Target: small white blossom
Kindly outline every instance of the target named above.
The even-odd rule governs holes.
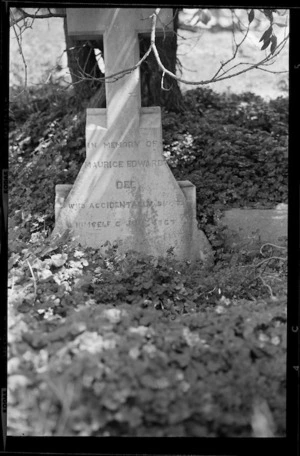
[[[190,388],[190,384],[188,382],[184,381],[183,381],[180,386],[183,392],[187,392]]]
[[[273,338],[272,336],[271,342],[272,344],[277,346],[278,345],[280,344],[280,338],[278,336],[274,336]]]
[[[80,258],[84,256],[84,253],[81,251],[78,250],[74,252],[74,257]]]
[[[121,317],[122,313],[120,309],[113,308],[105,310],[104,309],[103,315],[108,318],[111,323],[117,323],[121,321]]]
[[[269,340],[269,337],[265,334],[261,333],[258,338],[260,338],[258,339],[262,342],[265,342]]]
[[[190,347],[197,345],[200,343],[200,339],[199,335],[190,331],[189,328],[185,327],[183,329],[183,335],[187,343]]]
[[[159,378],[161,379],[156,380],[155,385],[158,389],[163,389],[168,387],[169,385],[170,387],[170,381],[169,383],[168,379],[164,378]]]
[[[176,373],[176,379],[180,381],[184,379],[184,377],[183,373],[180,371]]]
[[[138,334],[142,336],[145,336],[148,332],[149,331],[148,327],[144,326],[140,325],[142,326],[136,327],[130,327],[128,332]]]
[[[226,298],[224,295],[222,295],[219,301],[221,304],[225,304],[227,306],[231,303],[230,299]]]
[[[149,354],[151,354],[155,352],[156,352],[156,347],[152,344],[146,344],[145,346],[144,344],[143,350]]]
[[[225,312],[225,308],[223,306],[219,305],[215,308],[216,313],[221,314]]]
[[[134,359],[137,359],[139,356],[140,354],[140,350],[136,347],[134,347],[130,349],[129,352],[129,356]]]

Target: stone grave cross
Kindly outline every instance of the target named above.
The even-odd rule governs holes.
[[[100,248],[108,241],[117,243],[121,252],[132,249],[157,256],[165,255],[171,247],[179,259],[204,259],[208,244],[204,234],[197,229],[195,187],[188,181],[177,183],[162,154],[161,112],[159,107],[141,108],[140,68],[138,68],[115,81],[105,81],[107,109],[87,109],[86,138],[86,159],[73,185],[56,185],[56,224],[53,234],[61,233],[67,228],[72,230],[82,245]],[[151,8],[86,8],[82,9],[67,9],[68,33],[79,39],[94,39],[103,34],[104,44],[105,77],[131,68],[140,60],[138,33],[150,33],[152,22],[150,17],[155,10]],[[171,30],[172,20],[172,9],[162,9],[157,24],[164,33]]]

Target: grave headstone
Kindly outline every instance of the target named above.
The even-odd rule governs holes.
[[[163,157],[161,111],[159,107],[141,107],[140,82],[139,67],[113,82],[106,81],[106,109],[87,109],[86,130],[86,159],[73,186],[67,185],[56,186],[56,226],[53,234],[61,233],[66,229],[71,229],[82,245],[100,248],[106,241],[117,242],[121,251],[126,251],[132,249],[156,256],[165,256],[170,248],[178,259],[205,260],[210,257],[210,246],[203,232],[197,229],[196,214],[196,197],[195,186],[188,181],[177,182]],[[139,60],[139,46],[138,33],[150,33],[152,21],[150,17],[154,10],[150,8],[94,8],[90,9],[67,9],[68,33],[79,39],[90,39],[103,34],[104,45],[105,75],[108,76],[133,67]],[[162,9],[157,24],[157,30],[167,34],[172,28],[172,9]]]
[[[278,245],[285,245],[284,238],[287,237],[287,226],[288,206],[285,204],[279,204],[273,209],[240,209],[236,208],[225,211],[223,216],[220,221],[220,225],[225,227],[226,245],[237,249],[247,246],[251,251],[251,246],[255,247],[256,243],[272,243]]]

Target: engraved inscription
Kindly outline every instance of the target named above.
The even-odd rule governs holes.
[[[166,164],[165,160],[150,160],[152,161],[146,160],[128,160],[126,163],[127,167],[146,167],[153,166],[151,167],[160,166]]]
[[[125,162],[123,161],[95,161],[91,162],[86,162],[85,167],[88,168],[121,168],[123,167]]]
[[[116,161],[89,161],[85,163],[85,167],[88,168],[121,168],[126,167],[130,168],[141,167],[154,167],[166,165],[166,161],[163,159],[159,160],[138,160]]]
[[[161,201],[141,200],[137,201],[134,200],[130,201],[117,201],[101,202],[89,203],[89,205],[78,203],[69,203],[69,209],[83,209],[87,207],[90,209],[112,209],[121,208],[128,209],[138,207],[164,207],[171,203],[167,201]],[[179,200],[175,200],[175,204],[180,205],[184,203]]]
[[[135,181],[116,181],[116,188],[119,189],[128,188],[132,189],[136,189]]]
[[[111,148],[119,148],[126,147],[130,148],[134,147],[138,147],[140,143],[140,141],[124,141],[122,142],[104,142],[104,147]]]
[[[142,221],[134,219],[130,219],[126,221],[123,220],[109,221],[81,222],[75,222],[76,229],[77,228],[91,228],[96,229],[107,228],[112,226],[116,226],[118,227],[123,226],[127,226],[127,227],[139,225]],[[160,226],[164,225],[166,226],[174,224],[177,221],[174,219],[159,219],[155,222]],[[150,219],[148,217],[144,217],[144,221],[149,221]]]
[[[158,141],[154,140],[149,140],[145,141],[122,141],[104,142],[104,147],[109,148],[115,149],[116,148],[128,148],[137,147],[141,146],[146,145],[146,147],[159,147],[157,146],[161,144]]]

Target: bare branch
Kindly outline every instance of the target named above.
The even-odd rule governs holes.
[[[13,24],[13,28],[17,41],[19,49],[19,54],[20,52],[23,61],[24,67],[25,83],[24,81],[25,89],[27,86],[27,65],[23,52],[19,36],[18,35],[15,26],[15,24]],[[13,16],[13,13],[12,14]]]
[[[268,246],[273,247],[277,249],[281,249],[286,251],[287,249],[286,247],[277,245],[270,243],[266,243],[262,245],[260,249],[260,253],[263,254],[263,252],[262,252],[265,247]]]
[[[217,78],[218,75],[228,63],[235,59],[235,58],[240,47],[243,43],[247,37],[248,35],[250,24],[251,23],[249,23],[245,34],[240,42],[241,43],[237,43],[235,39],[234,27],[232,31],[235,44],[235,50],[233,53],[232,57],[227,60],[227,61],[223,63],[221,61],[221,65],[220,67],[212,78],[213,80]],[[225,74],[223,71],[223,75]],[[226,70],[229,71],[231,70]]]
[[[87,80],[85,79],[100,81],[105,81],[109,83],[115,82],[116,81],[138,68],[151,52],[152,50],[150,45],[148,49],[142,58],[132,67],[118,72],[104,77],[99,78],[95,78],[91,76],[91,75],[87,73],[80,66],[81,80]],[[78,77],[78,75],[75,76]]]
[[[276,71],[268,70],[264,68],[259,67],[256,69],[267,72],[274,74],[287,73],[288,73],[288,70],[284,71]]]
[[[57,17],[63,18],[66,17],[66,14],[60,13],[52,13],[49,8],[47,8],[49,12],[48,14],[38,14],[40,8],[38,8],[35,14],[31,14],[26,12],[23,8],[17,8],[17,10],[22,13],[22,16],[17,19],[14,19],[13,23],[11,20],[10,26],[15,25],[26,18],[30,18],[34,20],[37,19],[41,19]]]
[[[280,50],[274,55],[269,54],[269,55],[259,62],[258,63],[248,62],[241,62],[229,68],[224,71],[222,76],[224,76],[229,72],[241,65],[249,65],[249,68],[248,68],[243,71],[249,71],[249,70],[254,68],[263,70],[262,66],[272,65],[275,61],[275,57],[282,51]],[[277,47],[277,49],[284,43],[282,47],[286,44],[286,40],[289,38],[287,36]],[[264,70],[273,73],[285,73],[288,71],[278,71]],[[215,81],[225,79],[227,78],[215,78]],[[236,74],[229,76],[232,77],[241,73],[234,73]]]
[[[27,262],[33,279],[34,290],[35,294],[35,298],[36,298],[37,292],[37,288],[36,279],[31,266],[29,261],[27,258]]]
[[[162,79],[161,84],[162,90],[171,90],[165,88],[163,84],[165,75],[167,75],[181,83],[192,85],[204,85],[223,80],[232,78],[245,73],[253,69],[259,69],[273,73],[284,73],[284,71],[273,71],[261,67],[273,64],[276,56],[281,52],[290,35],[285,36],[283,40],[277,46],[273,53],[270,53],[258,62],[251,63],[245,62],[241,62],[229,68],[225,69],[228,64],[235,59],[239,49],[244,42],[248,35],[250,27],[250,23],[247,24],[246,30],[240,42],[236,42],[235,36],[233,30],[233,37],[235,44],[235,48],[231,57],[226,61],[221,63],[219,68],[213,76],[209,80],[194,81],[190,81],[177,76],[166,68],[161,61],[155,42],[156,34],[156,24],[159,19],[160,8],[156,8],[154,12],[151,16],[152,22],[150,45],[143,57],[132,67],[100,78],[96,78],[87,73],[84,68],[80,68],[79,75],[76,74],[78,81],[73,84],[82,82],[84,80],[105,81],[108,83],[112,83],[116,81],[135,70],[143,63],[152,51],[157,63],[162,73]],[[12,26],[14,27],[20,20],[28,18],[37,19],[35,18],[65,17],[65,14],[59,13],[54,13],[48,8],[49,14],[38,14],[41,8],[38,8],[35,14],[30,14],[26,12],[21,8],[17,8],[18,12],[21,12],[22,17],[17,19],[13,17]],[[247,68],[242,69],[231,74],[227,74],[242,65],[247,65]],[[23,54],[20,50],[26,70],[27,66]],[[20,41],[14,28],[15,33],[20,47]],[[27,75],[26,80],[27,83]]]
[[[220,72],[228,63],[234,59],[240,46],[244,43],[249,31],[249,23],[246,32],[240,42],[236,44],[236,49],[233,56],[224,63],[222,63],[220,68],[210,80],[193,81],[189,81],[179,77],[164,67],[160,59],[155,42],[155,35],[157,18],[161,8],[157,8],[153,14],[149,17],[152,17],[152,24],[150,46],[149,48],[141,60],[133,67],[98,79],[96,80],[102,81],[113,82],[135,70],[147,57],[153,51],[158,65],[162,72],[163,76],[167,75],[176,80],[185,84],[194,85],[203,85],[231,78],[245,73],[253,69],[261,69],[261,66],[266,65],[274,59],[281,51],[290,35],[287,35],[278,46],[273,54],[269,53],[268,55],[258,62],[250,63],[240,63],[224,71],[222,75],[218,76]],[[238,71],[232,74],[227,74],[239,65],[244,65],[246,64],[250,66],[240,71]],[[84,72],[82,72],[83,77],[87,77],[90,79],[94,79]]]
[[[263,260],[259,263],[254,265],[255,268],[257,268],[266,262],[268,262],[274,259],[279,260],[285,262],[287,261],[287,258],[281,257],[273,256],[268,258],[267,258]]]
[[[281,51],[272,54],[270,53],[263,59],[260,61],[249,65],[249,67],[235,73],[231,75],[224,76],[224,75],[217,77],[218,74],[221,69],[235,57],[229,59],[226,64],[221,64],[221,68],[210,80],[194,81],[196,82],[188,81],[178,77],[174,74],[165,68],[161,61],[157,50],[155,44],[155,34],[156,16],[159,12],[158,8],[153,15],[153,23],[151,35],[151,46],[155,56],[158,64],[164,74],[167,74],[178,81],[186,84],[195,85],[203,85],[222,80],[228,79],[247,72],[252,69],[257,68],[264,64],[275,57]],[[244,41],[249,31],[249,25],[248,25],[246,33],[239,44],[237,44],[238,48],[237,47],[236,52],[241,45]],[[277,47],[277,51],[282,44],[282,48],[287,40],[289,36],[288,34]],[[223,73],[227,73],[232,70],[235,66],[227,70]]]
[[[171,90],[171,86],[170,88],[165,88],[164,85],[164,77],[165,73],[163,71],[161,82],[161,89],[165,91],[169,91]]]
[[[265,287],[268,288],[270,295],[270,296],[272,300],[276,300],[275,296],[273,295],[273,291],[270,285],[268,285],[262,277],[263,276],[258,276],[259,280],[260,278],[262,282]]]

